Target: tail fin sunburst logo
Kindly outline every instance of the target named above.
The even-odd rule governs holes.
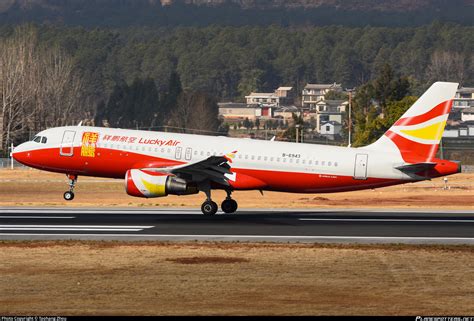
[[[381,138],[369,147],[380,151],[393,152],[398,152],[403,160],[408,163],[431,162],[435,157],[451,108],[459,84],[450,82],[436,82],[409,108]]]
[[[385,134],[389,138],[396,144],[406,162],[411,160],[408,159],[423,157],[425,161],[435,157],[446,123],[452,104],[452,99],[441,103],[425,113],[420,115],[402,118],[397,121]]]

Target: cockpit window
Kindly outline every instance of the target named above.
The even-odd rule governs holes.
[[[43,136],[41,140],[41,143],[46,144],[47,140],[47,137]]]
[[[40,143],[41,139],[41,136],[35,136],[33,140],[35,142]]]

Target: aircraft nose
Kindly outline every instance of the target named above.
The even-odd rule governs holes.
[[[14,148],[12,152],[12,157],[17,161],[23,164],[26,164],[27,161],[30,157],[30,153],[28,147],[28,143],[22,143]]]

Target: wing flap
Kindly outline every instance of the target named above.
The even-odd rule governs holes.
[[[171,174],[184,177],[193,181],[198,182],[208,180],[225,186],[229,186],[228,178],[224,175],[228,174],[232,174],[230,165],[229,164],[229,158],[222,156],[211,156],[206,159],[193,163],[167,167],[158,167],[160,168],[153,167],[143,168],[143,170],[165,174]]]

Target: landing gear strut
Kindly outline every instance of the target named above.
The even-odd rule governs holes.
[[[208,181],[204,182],[198,186],[199,190],[203,191],[206,195],[206,201],[202,204],[201,209],[203,214],[209,216],[215,215],[218,209],[218,205],[214,202],[212,201],[211,197],[211,193],[210,182]]]
[[[222,211],[226,213],[233,213],[237,210],[238,206],[237,202],[231,198],[231,191],[227,190],[227,198],[222,202],[221,207]]]
[[[70,187],[69,191],[66,191],[63,196],[66,201],[70,201],[74,199],[74,194],[73,189],[74,191],[75,184],[77,181],[77,175],[66,174],[69,180],[69,187]]]
[[[199,184],[198,189],[206,194],[206,201],[202,204],[201,209],[203,214],[210,216],[215,215],[218,209],[218,205],[211,199],[211,193],[210,182],[206,181],[208,182],[203,182]],[[225,200],[221,203],[221,208],[224,213],[233,213],[237,211],[238,205],[236,201],[231,198],[232,190],[226,190],[227,196]]]

